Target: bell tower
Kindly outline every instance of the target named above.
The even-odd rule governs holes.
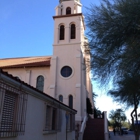
[[[55,98],[61,101],[72,108],[77,110],[76,119],[77,122],[81,122],[86,114],[86,98],[88,95],[86,87],[86,73],[83,65],[84,63],[84,45],[85,39],[84,32],[85,28],[84,21],[84,17],[82,13],[82,5],[79,0],[59,0],[59,4],[55,9],[56,13],[53,17],[54,21],[54,34],[53,51],[53,55],[51,65],[51,79],[50,94]]]
[[[71,43],[79,41],[81,41],[82,37],[84,37],[80,35],[83,35],[85,26],[84,25],[84,18],[82,14],[82,3],[81,5],[80,0],[60,0],[58,5],[55,10],[56,11],[56,15],[52,18],[54,18],[55,25],[54,32],[54,44],[60,44]]]

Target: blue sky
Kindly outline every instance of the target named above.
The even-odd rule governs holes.
[[[0,54],[0,58],[18,57],[33,56],[52,55],[52,49],[54,30],[53,31],[54,23],[52,16],[56,15],[55,14],[55,8],[58,4],[60,0],[0,0],[0,50],[1,48]],[[86,8],[84,7],[88,7],[91,3],[95,4],[99,4],[99,0],[80,0],[83,5],[83,10],[85,14]]]
[[[0,58],[22,57],[31,56],[37,56],[52,55],[52,49],[54,30],[54,22],[52,16],[56,15],[55,14],[55,7],[59,4],[59,0],[0,0]],[[104,95],[104,91],[99,90],[94,85],[94,91],[99,95],[97,99],[96,98],[96,103],[97,107],[103,111],[105,110],[109,112],[112,109],[118,108],[115,102],[114,104],[111,98]],[[98,0],[81,0],[81,2],[83,6],[83,12],[86,18],[86,7],[89,7],[91,3],[92,4],[98,4],[101,2]]]

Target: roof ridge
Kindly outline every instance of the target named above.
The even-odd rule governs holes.
[[[15,59],[19,59],[30,58],[36,58],[41,57],[39,58],[43,57],[41,58],[46,57],[51,57],[51,55],[49,56],[33,56],[21,57],[17,57],[5,58],[0,58],[0,60]]]

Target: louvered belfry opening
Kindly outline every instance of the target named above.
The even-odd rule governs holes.
[[[13,87],[10,85],[9,85],[2,81],[0,81],[0,137],[9,137],[16,136],[24,134],[25,130],[26,111],[27,109],[27,97],[28,97],[27,93],[26,93],[19,88]]]

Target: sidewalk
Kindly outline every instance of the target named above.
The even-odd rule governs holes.
[[[114,137],[114,133],[112,131],[108,132],[110,133],[110,139],[108,140],[135,140],[135,139],[134,135],[128,135],[130,134],[125,135],[127,134],[121,136],[121,135],[116,134]]]

